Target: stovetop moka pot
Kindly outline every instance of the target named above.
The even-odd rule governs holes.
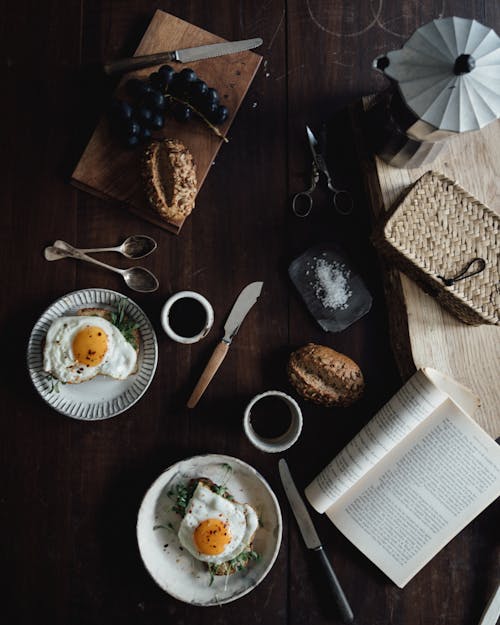
[[[480,129],[500,116],[500,37],[491,29],[474,20],[451,17],[432,21],[418,29],[400,50],[392,51],[375,59],[372,66],[389,78],[391,83],[387,90],[377,95],[367,114],[367,126],[372,139],[375,152],[393,167],[415,168],[433,161],[442,149],[447,139],[463,132]]]

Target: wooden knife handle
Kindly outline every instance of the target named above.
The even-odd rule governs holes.
[[[215,349],[202,374],[187,403],[187,408],[194,408],[208,386],[218,369],[226,355],[230,345],[222,340]]]
[[[154,54],[127,58],[108,63],[104,65],[104,70],[106,74],[122,73],[156,65],[157,65],[174,61],[174,55],[170,52],[163,52]]]

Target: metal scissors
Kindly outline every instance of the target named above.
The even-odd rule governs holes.
[[[292,201],[292,208],[295,215],[299,217],[305,217],[309,215],[313,206],[312,194],[316,187],[322,172],[326,178],[328,188],[333,196],[332,202],[335,209],[339,214],[344,215],[350,214],[353,208],[353,200],[351,194],[345,190],[335,189],[323,154],[326,147],[326,126],[322,127],[319,143],[310,128],[306,125],[306,132],[313,159],[312,163],[311,184],[307,190],[295,194]]]

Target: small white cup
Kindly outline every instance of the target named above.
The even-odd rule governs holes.
[[[168,299],[164,305],[161,312],[161,323],[164,330],[171,339],[182,344],[191,344],[197,342],[206,336],[212,327],[214,320],[214,313],[211,303],[202,295],[193,291],[182,291],[175,294]],[[206,313],[206,319],[203,329],[197,334],[190,337],[181,336],[174,331],[170,325],[169,316],[172,305],[179,300],[184,298],[190,298],[200,302]]]
[[[245,433],[249,440],[254,446],[262,451],[270,453],[275,453],[284,451],[292,446],[298,439],[302,430],[303,420],[301,409],[295,400],[288,395],[280,391],[270,390],[254,397],[246,407],[243,420],[243,425]],[[254,429],[251,422],[251,411],[254,405],[260,400],[270,396],[279,397],[289,408],[291,419],[288,429],[282,434],[274,438],[266,438],[258,434]]]

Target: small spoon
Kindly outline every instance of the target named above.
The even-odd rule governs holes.
[[[118,252],[127,258],[132,259],[140,259],[152,253],[157,247],[156,241],[150,237],[145,235],[136,235],[128,237],[121,245],[115,247],[95,248],[88,249],[74,248],[83,253],[88,253],[114,251]],[[51,261],[56,260],[60,260],[66,256],[63,254],[45,255],[46,259]],[[58,240],[54,242],[54,246],[62,248],[63,241]]]
[[[58,240],[56,245],[45,248],[44,254],[46,259],[53,260],[56,256],[63,257],[70,257],[89,262],[108,269],[114,272],[121,274],[127,285],[133,290],[146,293],[154,291],[158,289],[159,285],[158,279],[148,269],[141,267],[133,267],[126,269],[120,269],[97,260],[89,256],[65,242]]]

